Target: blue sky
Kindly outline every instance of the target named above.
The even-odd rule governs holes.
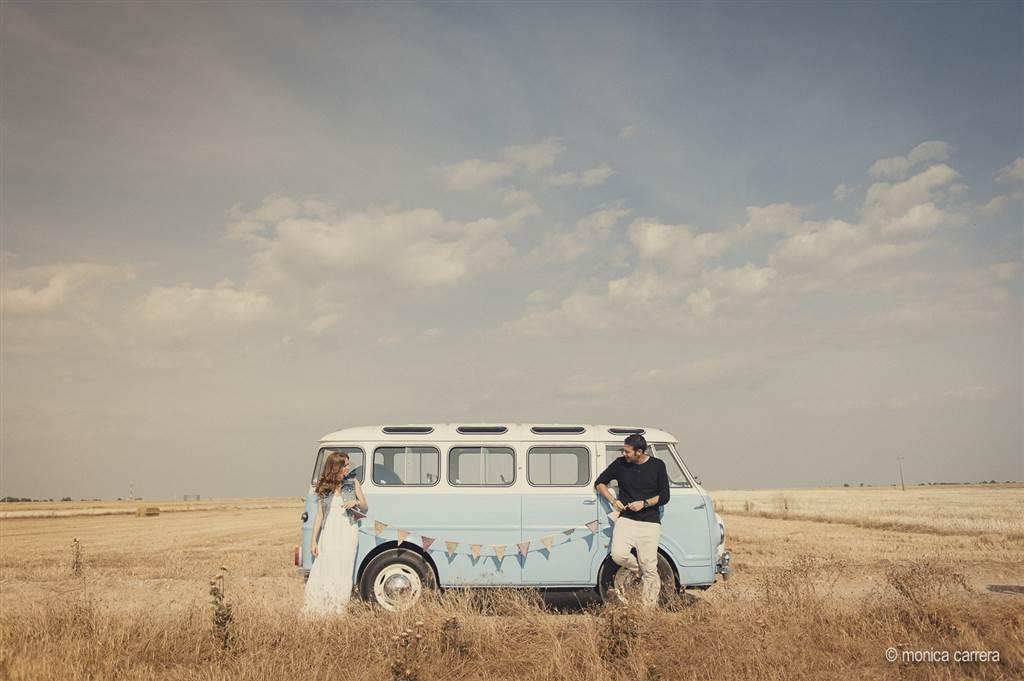
[[[397,421],[501,420],[651,423],[678,433],[688,462],[711,487],[889,483],[897,454],[913,480],[1024,479],[1022,396],[1023,11],[1019,3],[500,5],[435,4],[323,5],[8,3],[0,11],[3,282],[3,493],[43,496],[119,496],[131,479],[147,496],[293,494],[302,483],[315,439],[340,425]],[[52,451],[74,452],[66,467],[38,455],[41,432]]]

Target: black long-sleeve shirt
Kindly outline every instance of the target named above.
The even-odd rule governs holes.
[[[618,457],[598,477],[595,484],[607,484],[613,480],[618,482],[618,499],[625,504],[658,496],[658,503],[636,512],[628,510],[622,511],[622,517],[640,521],[660,523],[660,515],[658,507],[668,503],[670,496],[669,482],[664,462],[652,456],[643,464],[630,463],[623,457]]]

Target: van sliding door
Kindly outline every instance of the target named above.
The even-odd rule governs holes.
[[[601,538],[585,526],[597,520],[598,506],[593,488],[594,470],[594,456],[592,447],[580,444],[530,446],[527,450],[526,472],[527,484],[523,489],[522,508],[523,538],[531,541],[524,565],[524,582],[528,584],[558,586],[593,586],[595,578],[595,559]],[[548,550],[543,541],[549,537],[552,545]]]

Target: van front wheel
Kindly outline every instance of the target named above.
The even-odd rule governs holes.
[[[375,604],[388,611],[399,611],[407,609],[419,601],[424,591],[435,587],[435,581],[432,569],[417,552],[404,549],[393,549],[384,552],[374,558],[366,568],[361,578],[359,586],[360,596],[366,602]]]
[[[640,602],[642,592],[640,580],[614,562],[609,555],[605,560],[599,571],[598,578],[598,592],[604,605],[636,602]],[[677,590],[677,583],[674,571],[667,558],[659,552],[658,557],[658,571],[660,580],[659,605],[663,607],[670,603]]]

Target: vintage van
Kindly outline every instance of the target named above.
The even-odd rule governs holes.
[[[310,548],[317,501],[313,489],[327,455],[338,450],[350,455],[350,474],[360,479],[370,508],[366,518],[361,520],[353,584],[361,598],[394,611],[415,603],[425,589],[459,587],[523,587],[572,590],[595,589],[605,599],[613,586],[629,593],[629,573],[612,562],[609,556],[612,523],[609,504],[594,491],[595,477],[621,453],[624,437],[640,432],[649,444],[648,453],[665,462],[671,485],[671,501],[663,507],[659,565],[664,595],[683,589],[707,589],[719,575],[728,578],[730,555],[724,548],[724,524],[714,511],[711,498],[687,469],[677,451],[678,441],[672,434],[655,428],[584,425],[505,424],[384,425],[348,428],[324,435],[317,449],[302,516],[302,536],[293,561],[306,578],[313,563]]]

